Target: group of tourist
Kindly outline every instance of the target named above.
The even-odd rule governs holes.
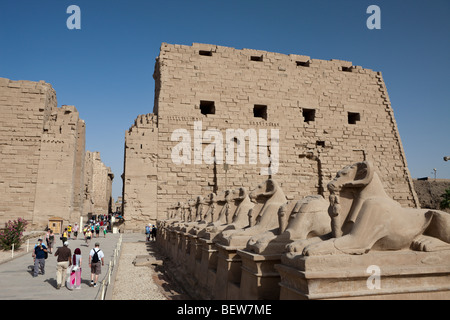
[[[107,233],[109,222],[101,220],[101,221],[94,222],[96,221],[91,221],[83,227],[83,236],[84,234],[86,244],[89,245],[90,241],[94,236],[94,233],[96,238],[98,238],[101,232],[105,238]]]
[[[89,245],[91,239],[95,236],[97,239],[100,235],[100,232],[105,238],[108,231],[110,224],[108,220],[102,220],[96,221],[92,219],[83,228],[83,233],[86,245]],[[79,231],[79,227],[76,222],[73,227],[70,223],[66,228],[65,228],[60,237],[62,244],[69,240],[76,240],[78,236]],[[46,239],[47,247],[50,253],[52,253],[53,248],[55,241],[55,236],[52,229],[47,229]]]
[[[146,240],[148,241],[152,240],[155,241],[156,239],[157,230],[156,226],[149,223],[145,228]]]
[[[60,239],[62,242],[62,247],[59,247],[54,254],[57,258],[57,290],[62,286],[67,285],[69,289],[79,289],[81,284],[81,268],[82,258],[80,249],[76,248],[73,255],[68,247],[69,243],[68,240],[76,240],[80,229],[77,223],[72,226],[70,223],[61,234]],[[37,277],[40,269],[41,274],[45,274],[45,259],[47,259],[49,253],[52,254],[55,241],[55,235],[51,229],[47,229],[46,240],[47,245],[42,244],[43,240],[40,238],[34,249],[33,254],[34,264],[33,277]],[[109,218],[97,216],[97,219],[90,219],[88,223],[83,228],[84,239],[87,246],[89,246],[90,241],[94,236],[99,237],[101,232],[105,238],[109,225]],[[91,286],[97,287],[98,276],[101,274],[101,266],[104,265],[104,254],[99,248],[100,244],[97,242],[94,248],[90,251],[89,258],[89,266],[91,269]],[[66,285],[66,277],[69,276],[69,280]]]
[[[57,284],[56,288],[59,289],[64,286],[71,290],[81,288],[81,283],[82,257],[81,250],[78,248],[75,249],[73,255],[69,246],[69,242],[65,241],[62,247],[59,247],[54,254],[57,258],[57,267],[56,278]],[[101,267],[104,266],[104,253],[100,248],[100,244],[95,242],[95,247],[90,250],[88,265],[91,270],[91,280],[90,284],[93,288],[97,286],[98,278],[101,273]],[[48,248],[41,242],[43,242],[42,238],[39,238],[32,254],[34,261],[33,277],[37,277],[40,272],[43,276],[45,273],[45,260],[47,259],[50,247]]]

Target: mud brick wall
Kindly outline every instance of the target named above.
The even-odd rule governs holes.
[[[175,202],[216,191],[243,186],[251,189],[268,177],[260,174],[261,167],[268,166],[261,163],[249,164],[247,139],[246,164],[218,164],[194,163],[194,147],[192,141],[192,163],[177,165],[171,159],[172,149],[180,142],[171,140],[172,133],[178,129],[187,129],[194,140],[194,121],[201,121],[203,133],[209,129],[217,129],[225,137],[226,129],[267,129],[269,139],[271,129],[279,129],[279,170],[271,177],[277,180],[290,199],[299,199],[310,194],[322,194],[327,198],[326,184],[345,166],[361,160],[370,160],[376,168],[389,195],[405,206],[415,207],[419,204],[412,183],[390,101],[381,73],[353,65],[350,61],[312,59],[308,56],[292,54],[288,55],[257,50],[232,48],[206,44],[176,45],[163,43],[155,67],[155,104],[153,117],[157,117],[158,142],[150,145],[150,140],[138,136],[157,156],[157,214],[154,218],[164,218],[168,207]],[[146,195],[153,197],[155,192],[147,188]],[[206,102],[215,105],[209,111]],[[132,179],[125,168],[125,177]],[[203,150],[208,147],[208,143],[202,143]],[[133,179],[145,179],[143,174]],[[124,198],[125,204],[130,200],[125,194]]]

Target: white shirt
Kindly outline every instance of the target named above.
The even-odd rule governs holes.
[[[93,248],[95,249],[91,249],[90,254],[89,254],[91,258],[92,258],[95,252],[97,252],[99,260],[102,260],[100,259],[104,258],[104,254],[102,250],[99,248],[97,249]]]

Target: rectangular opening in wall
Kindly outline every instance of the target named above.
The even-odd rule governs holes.
[[[316,141],[316,146],[321,147],[325,147],[325,141]]]
[[[352,72],[352,67],[344,67],[343,65],[342,70],[342,71],[347,72]]]
[[[356,122],[360,121],[360,113],[348,112],[348,124],[356,124]]]
[[[309,67],[310,65],[310,61],[303,62],[301,61],[296,61],[296,65],[299,67]]]
[[[315,121],[315,109],[303,109],[302,112],[303,117],[305,122]]]
[[[250,59],[252,61],[257,61],[261,62],[263,61],[263,57],[262,55],[260,56],[251,56]]]
[[[214,101],[200,101],[200,109],[202,114],[206,115],[211,114],[215,114],[215,105]]]
[[[266,120],[267,120],[267,105],[254,105],[253,114],[254,112],[254,117],[258,118],[262,118]]]
[[[209,50],[200,50],[199,53],[199,55],[204,56],[212,56],[212,52],[211,50],[207,51]]]

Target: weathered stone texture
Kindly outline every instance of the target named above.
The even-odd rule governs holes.
[[[73,223],[79,221],[80,216],[88,214],[83,210],[85,194],[85,124],[74,106],[67,106],[57,107],[56,93],[50,84],[44,82],[16,81],[0,78],[0,192],[2,196],[0,200],[0,224],[11,219],[24,218],[31,223],[31,228],[43,228],[47,225],[49,217],[56,216],[61,217],[67,222]]]
[[[441,197],[445,194],[445,190],[450,189],[450,179],[432,179],[422,180],[414,179],[414,184],[415,190],[417,194],[422,208],[440,209],[440,203],[445,198]],[[450,209],[444,209],[444,211],[450,212]]]
[[[84,209],[87,214],[100,215],[104,215],[111,212],[112,200],[112,182],[114,177],[109,166],[108,168],[101,160],[100,153],[87,151],[85,161],[86,170],[85,175],[85,199],[84,201],[85,209]]]
[[[150,114],[145,115],[141,115],[136,119],[135,123],[126,134],[125,139],[125,152],[124,169],[123,196],[126,201],[123,202],[124,211],[127,212],[126,224],[127,228],[136,229],[140,229],[143,224],[148,224],[148,221],[157,217],[157,161],[158,157],[157,153],[158,137],[158,132],[156,120],[156,116]]]
[[[203,133],[209,129],[218,129],[225,139],[226,129],[267,129],[268,145],[271,145],[271,129],[279,129],[279,171],[272,177],[278,181],[289,199],[298,199],[315,194],[329,195],[325,186],[344,165],[368,159],[374,164],[389,195],[405,206],[415,207],[419,205],[408,169],[392,108],[381,73],[355,66],[351,62],[339,60],[319,60],[300,55],[288,55],[257,50],[231,48],[207,44],[175,45],[163,43],[156,63],[154,76],[156,84],[154,114],[145,116],[152,119],[151,124],[134,125],[126,135],[124,179],[125,192],[124,197],[126,219],[133,215],[133,219],[153,220],[166,217],[167,208],[175,202],[240,186],[252,189],[267,178],[260,174],[261,167],[268,167],[259,160],[257,164],[249,164],[247,137],[245,164],[230,164],[226,170],[224,164],[194,164],[194,146],[191,142],[192,164],[175,165],[171,158],[172,149],[180,142],[170,140],[175,129],[187,129],[194,140],[194,121],[201,121]],[[201,112],[201,101],[214,101],[215,113]],[[255,112],[258,106],[266,106],[266,110]],[[203,152],[211,141],[205,141],[202,146]],[[150,136],[140,134],[146,130],[154,133]],[[158,161],[150,160],[151,153]],[[148,201],[136,205],[136,201]],[[137,186],[131,191],[131,185]]]

